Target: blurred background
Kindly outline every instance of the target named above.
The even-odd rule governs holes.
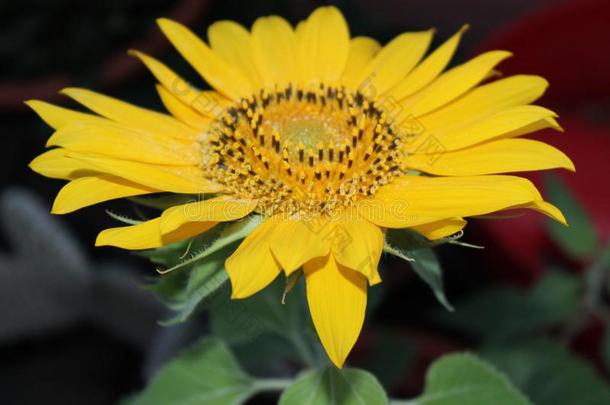
[[[91,88],[143,106],[161,110],[151,75],[125,51],[135,47],[162,59],[194,82],[198,81],[158,31],[154,19],[163,16],[183,22],[203,37],[209,24],[220,19],[233,19],[249,27],[259,15],[280,14],[295,24],[318,6],[330,3],[342,8],[354,35],[369,35],[383,42],[404,31],[437,28],[436,45],[467,23],[471,26],[454,60],[459,62],[489,48],[510,50],[516,55],[499,67],[504,75],[523,73],[544,75],[552,85],[540,104],[557,111],[565,133],[539,133],[534,136],[560,148],[572,158],[578,171],[528,175],[565,212],[572,227],[568,230],[549,224],[542,216],[531,213],[510,218],[472,221],[462,241],[484,246],[484,251],[453,246],[439,249],[448,297],[457,309],[453,315],[443,311],[426,285],[414,276],[405,263],[386,257],[385,288],[378,294],[352,362],[375,373],[393,394],[414,395],[421,391],[423,372],[432,359],[452,350],[476,350],[503,370],[538,404],[604,403],[610,364],[610,334],[605,331],[608,319],[610,206],[610,3],[606,0],[400,0],[287,1],[283,0],[224,1],[216,0],[131,0],[96,2],[69,0],[5,0],[0,3],[0,180],[0,402],[4,404],[111,404],[142,388],[157,368],[207,326],[205,317],[167,328],[157,323],[171,315],[154,295],[141,287],[154,277],[154,267],[145,259],[116,249],[92,247],[97,231],[117,224],[105,211],[132,214],[134,209],[129,203],[115,202],[84,209],[66,216],[52,218],[48,212],[62,181],[46,179],[30,171],[26,165],[41,152],[51,131],[22,101],[37,98],[63,105],[71,105],[57,91],[68,85]],[[554,389],[544,388],[551,374],[557,378]],[[273,397],[258,397],[251,403],[273,403]]]

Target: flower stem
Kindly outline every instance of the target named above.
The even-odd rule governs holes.
[[[257,392],[266,391],[282,391],[286,389],[293,381],[292,379],[286,379],[278,378],[276,379],[258,379],[254,381],[254,388]]]

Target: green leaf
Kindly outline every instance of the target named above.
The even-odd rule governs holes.
[[[449,302],[445,294],[442,277],[442,270],[435,254],[431,249],[419,249],[411,252],[410,254],[414,261],[410,263],[413,269],[416,273],[432,290],[437,300],[449,311],[454,311],[453,307]]]
[[[196,195],[182,194],[169,194],[162,194],[153,196],[137,197],[130,197],[129,200],[136,204],[147,207],[162,210],[175,206],[201,200],[201,197]]]
[[[210,297],[214,296],[217,291],[224,286],[228,279],[228,276],[224,268],[224,263],[228,254],[222,251],[210,257],[203,263],[197,265],[189,271],[189,277],[180,300],[169,303],[170,308],[178,313],[173,318],[162,323],[167,326],[186,321],[195,311],[200,305],[211,302]]]
[[[400,253],[405,254],[417,249],[430,248],[446,242],[448,240],[442,239],[435,241],[430,241],[420,234],[409,229],[388,229],[386,232],[385,242],[386,244],[385,248],[389,249],[394,248],[400,256]],[[392,252],[388,252],[393,254]]]
[[[285,297],[284,304],[282,300],[286,281],[285,277],[278,277],[273,283],[258,293],[248,298],[234,300],[230,299],[230,287],[223,288],[218,295],[217,305],[210,309],[212,331],[236,348],[251,345],[252,341],[261,335],[268,336],[272,334],[280,337],[290,343],[303,364],[313,366],[326,358],[324,354],[316,352],[317,336],[313,330],[313,325],[308,315],[306,306],[304,282],[302,278],[295,284],[291,293]]]
[[[262,221],[261,216],[257,215],[252,215],[244,219],[237,221],[231,223],[224,228],[218,237],[210,245],[206,246],[198,251],[191,254],[188,258],[173,266],[164,270],[158,270],[159,273],[163,274],[167,274],[189,266],[217,252],[239,240],[244,238],[258,226]]]
[[[301,405],[305,404],[326,405],[382,405],[388,403],[387,397],[382,387],[373,375],[363,370],[350,368],[338,369],[334,367],[326,367],[320,370],[307,372],[303,374],[283,392],[280,398],[279,405]]]
[[[137,251],[136,254],[149,259],[152,263],[165,266],[172,266],[180,262],[181,258],[191,244],[191,240],[185,240],[157,248],[153,250]]]
[[[548,273],[537,282],[530,292],[526,304],[528,310],[535,313],[535,321],[531,324],[534,328],[550,326],[566,321],[578,310],[581,302],[582,290],[582,281],[575,275],[555,271]],[[530,319],[534,318],[532,315]]]
[[[245,343],[237,346],[230,346],[233,352],[245,369],[251,372],[255,375],[269,375],[269,370],[282,369],[288,364],[292,365],[299,364],[300,360],[295,349],[289,341],[277,335],[267,334],[262,334]]]
[[[426,242],[430,247],[433,243],[420,236],[414,235],[415,232],[404,230],[390,234],[390,230],[388,230],[384,251],[409,262],[415,272],[432,290],[437,300],[449,311],[453,311],[453,308],[449,302],[445,294],[442,278],[442,270],[434,252],[429,248],[425,247]]]
[[[449,316],[444,313],[439,313],[438,318],[444,322],[467,332],[473,333],[490,342],[505,342],[566,321],[571,318],[578,309],[580,304],[581,288],[581,281],[574,276],[556,272],[551,272],[544,277],[526,294],[513,288],[505,287],[495,287],[489,288],[457,304],[455,313]]]
[[[490,348],[483,351],[484,356],[507,374],[515,384],[519,387],[538,405],[577,404],[598,405],[610,404],[610,387],[586,362],[570,353],[563,347],[556,343],[543,339],[538,339],[532,341],[520,343],[511,347],[502,347]]]
[[[210,325],[213,334],[218,336],[231,345],[243,345],[251,341],[260,335],[265,332],[265,328],[256,315],[253,314],[243,300],[239,299],[235,300],[231,299],[231,287],[227,284],[216,294],[208,307],[210,314]]]
[[[227,225],[220,225],[205,233],[194,238],[188,243],[179,243],[151,251],[147,255],[153,261],[171,266],[158,277],[158,284],[147,287],[161,296],[170,308],[178,313],[172,318],[162,323],[166,325],[170,325],[185,321],[201,306],[207,303],[209,308],[229,300],[228,294],[217,294],[220,288],[227,283],[228,277],[224,267],[225,260],[234,250],[239,240],[248,235],[260,222],[260,217],[253,216]],[[196,247],[198,249],[185,258],[186,252]]]
[[[459,404],[478,405],[523,405],[530,404],[526,397],[517,390],[504,375],[482,360],[471,354],[454,354],[445,356],[434,362],[427,372],[424,394],[408,403],[415,405],[423,404],[430,405],[455,405]]]
[[[154,263],[168,267],[174,266],[184,261],[200,251],[206,250],[214,241],[218,239],[226,228],[226,224],[219,224],[206,232],[190,239],[178,242],[151,250],[139,252],[140,255],[146,257]]]
[[[550,235],[559,246],[568,254],[576,259],[587,259],[593,254],[598,245],[598,236],[595,228],[591,220],[581,205],[566,186],[556,176],[548,175],[545,179],[545,188],[548,194],[549,201],[556,205],[564,214],[568,222],[568,227],[551,220],[547,222]]]
[[[188,272],[177,272],[160,277],[158,276],[153,279],[154,284],[148,284],[143,286],[143,288],[156,294],[160,299],[160,300],[168,305],[186,300],[185,287],[188,282]]]
[[[281,304],[286,281],[284,277],[278,277],[273,283],[258,293],[248,298],[235,300],[230,299],[230,291],[228,287],[218,299],[218,303],[211,311],[212,330],[232,344],[244,344],[265,331],[281,335],[289,335],[295,331],[303,334],[303,329],[299,324],[302,317],[302,305],[304,301],[303,283],[299,282],[295,285],[294,290],[285,300],[285,304]]]
[[[431,248],[440,244],[454,242],[461,236],[461,233],[454,237],[443,238],[432,242],[416,232],[406,229],[389,229],[386,234],[384,247],[384,251],[409,262],[416,273],[432,290],[437,300],[449,311],[453,311],[453,307],[449,302],[445,294],[442,278],[442,270],[435,254]]]
[[[208,338],[203,340],[161,369],[146,388],[141,393],[126,401],[131,405],[185,405],[195,404],[218,405],[234,405],[241,404],[256,391],[253,380],[244,373],[232,355],[224,344],[218,340]]]

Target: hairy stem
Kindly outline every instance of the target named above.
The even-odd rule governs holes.
[[[254,388],[256,392],[267,391],[283,391],[294,381],[291,379],[273,378],[275,379],[258,379],[254,381]]]

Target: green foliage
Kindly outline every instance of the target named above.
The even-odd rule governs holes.
[[[548,221],[547,226],[550,234],[558,245],[567,253],[572,257],[576,259],[587,259],[593,254],[598,245],[598,237],[595,228],[586,212],[567,187],[555,176],[550,175],[545,178],[545,188],[549,196],[549,200],[557,206],[564,214],[570,226],[566,227],[554,221]]]
[[[425,389],[423,394],[414,400],[406,402],[411,405],[456,405],[460,404],[477,405],[526,405],[530,403],[510,382],[506,377],[484,361],[471,354],[454,354],[445,356],[434,362],[427,372]]]
[[[400,257],[401,253],[405,255],[407,261],[409,256],[406,256],[407,253],[418,249],[429,248],[441,244],[443,240],[441,238],[440,242],[428,240],[420,234],[409,229],[388,229],[386,232],[385,242],[386,242],[385,250],[389,253],[394,254]],[[397,252],[393,253],[391,248],[395,248]]]
[[[143,392],[131,398],[126,402],[130,405],[179,405],[196,404],[219,405],[234,405],[241,404],[256,391],[255,383],[253,379],[244,373],[225,345],[216,339],[204,339],[192,348],[188,350],[160,370]]]
[[[238,363],[226,345],[216,338],[204,338],[192,348],[187,350],[160,370],[144,390],[124,400],[123,405],[184,404],[235,405],[243,404],[248,398],[261,391],[283,391],[279,401],[280,405],[299,405],[303,404],[330,405],[379,405],[388,404],[388,399],[382,386],[373,374],[360,369],[348,368],[338,369],[331,365],[304,372],[294,380],[276,379],[258,379],[247,374]],[[391,401],[396,404],[405,403],[411,404],[448,405],[467,403],[471,405],[486,405],[491,403],[499,405],[520,405],[529,403],[508,381],[504,376],[487,364],[470,354],[457,354],[443,357],[432,365],[427,374],[425,391],[420,397],[410,401]]]
[[[409,262],[415,272],[432,290],[437,300],[449,311],[453,311],[453,308],[449,302],[445,294],[442,278],[442,270],[434,252],[432,251],[431,247],[454,239],[456,238],[448,238],[437,241],[430,241],[413,231],[406,229],[389,229],[386,234],[386,238],[384,251]]]
[[[340,369],[330,366],[320,370],[310,371],[303,374],[281,394],[279,405],[301,405],[305,404],[328,405],[382,405],[388,403],[387,397],[382,387],[373,375],[363,370],[346,368]]]
[[[178,263],[167,269],[158,271],[162,274],[167,274],[185,268],[206,258],[213,254],[226,248],[236,242],[244,238],[258,226],[262,220],[260,216],[256,215],[252,215],[244,219],[231,223],[222,229],[220,233],[217,237],[213,238],[211,243],[190,254],[185,260],[181,256]]]
[[[550,272],[525,293],[511,287],[495,287],[478,293],[459,303],[455,314],[439,313],[437,319],[449,326],[470,334],[484,343],[483,354],[495,367],[471,354],[450,355],[437,360],[428,370],[424,392],[416,399],[389,401],[380,381],[389,389],[397,385],[412,366],[415,353],[402,336],[382,331],[372,348],[365,353],[362,363],[368,371],[352,368],[338,369],[329,365],[318,341],[307,313],[303,279],[298,272],[288,278],[279,277],[267,288],[247,299],[233,300],[223,263],[241,240],[261,222],[261,217],[253,216],[244,220],[218,227],[186,243],[176,244],[146,253],[152,260],[168,269],[152,289],[163,297],[177,315],[167,323],[183,322],[200,307],[209,311],[212,334],[228,344],[231,349],[215,337],[206,339],[162,369],[145,390],[126,402],[130,404],[174,404],[201,403],[221,405],[241,404],[260,391],[281,391],[280,404],[343,404],[476,405],[530,405],[527,395],[535,404],[556,405],[577,403],[600,404],[610,403],[608,386],[590,367],[558,345],[544,340],[532,340],[532,336],[557,325],[568,331],[581,311],[588,308],[582,294],[589,284],[600,285],[602,270],[594,272],[599,278],[587,277],[587,284],[579,277],[557,271]],[[443,243],[458,243],[458,235],[433,242],[410,230],[388,230],[384,251],[408,261],[417,275],[431,288],[438,301],[448,310],[453,310],[444,292],[441,267],[432,248]],[[570,197],[557,197],[556,203],[564,209],[574,228],[567,232],[561,227],[551,231],[558,242],[575,258],[591,258],[598,250],[596,236],[584,214]],[[306,366],[305,370],[294,380],[279,379],[275,380],[257,379],[253,375],[296,364]],[[369,315],[383,296],[383,287],[370,288]],[[591,267],[607,266],[609,254],[601,250],[602,255]],[[610,337],[606,336],[603,354],[610,368]],[[561,194],[560,183],[556,182],[548,187]],[[243,366],[238,365],[229,349],[238,354]]]
[[[214,300],[216,294],[227,282],[228,276],[224,268],[224,262],[227,255],[226,251],[221,251],[216,254],[211,256],[203,263],[195,265],[189,272],[188,279],[185,287],[181,290],[183,293],[182,299],[169,303],[169,307],[176,312],[175,317],[164,323],[169,325],[186,321],[195,311],[200,305]]]
[[[260,217],[253,216],[226,226],[220,225],[190,241],[171,245],[145,253],[154,262],[170,268],[158,277],[157,283],[147,287],[162,297],[170,308],[176,312],[176,316],[163,323],[172,324],[186,321],[200,306],[205,305],[209,308],[222,307],[225,302],[229,300],[229,293],[220,290],[227,284],[228,277],[224,267],[225,260],[235,249],[238,241],[248,235],[260,222]],[[194,253],[188,254],[190,249],[196,249]]]
[[[225,300],[220,299],[221,304],[217,308],[212,308],[211,317],[213,331],[231,343],[238,344],[246,341],[264,331],[280,334],[287,333],[293,329],[300,316],[300,301],[302,297],[292,297],[292,292],[287,298],[284,304],[281,304],[285,282],[282,277],[278,277],[272,284],[260,292],[246,299],[230,300],[230,291],[228,287],[224,293]]]
[[[449,302],[445,294],[442,277],[442,270],[439,262],[435,254],[432,249],[420,249],[409,252],[414,261],[410,263],[413,269],[416,273],[432,290],[436,298],[447,310],[452,312],[454,308]]]
[[[360,365],[377,377],[384,387],[390,390],[398,386],[413,367],[416,356],[416,352],[408,338],[402,334],[394,332],[390,329],[376,328],[375,333],[374,345],[366,352],[366,356]]]
[[[484,350],[483,355],[509,376],[513,382],[527,394],[533,402],[539,405],[582,404],[593,405],[602,405],[610,403],[610,390],[607,385],[586,362],[567,351],[564,347],[545,339],[539,339],[517,344],[511,347],[497,347]]]
[[[306,304],[303,279],[296,283],[292,290],[286,297],[283,304],[282,300],[286,281],[285,277],[278,277],[273,283],[262,291],[246,299],[236,300],[231,300],[229,287],[223,291],[224,298],[219,298],[218,305],[210,310],[212,332],[234,346],[242,346],[250,343],[261,334],[278,336],[295,347],[296,352],[303,363],[311,366],[315,363],[319,363],[323,359],[317,358],[311,343],[316,341],[312,326],[305,308]]]
[[[245,369],[255,374],[268,375],[271,370],[283,369],[288,364],[292,365],[299,364],[301,360],[298,353],[295,349],[291,342],[280,336],[266,333],[262,333],[247,341],[236,345],[232,345],[231,349]]]
[[[449,315],[441,313],[437,316],[446,323],[467,332],[475,334],[487,341],[500,343],[508,341],[566,321],[571,318],[578,309],[580,303],[581,281],[575,276],[554,272],[545,276],[532,288],[528,294],[523,294],[518,290],[508,287],[498,287],[485,290],[457,304],[455,314]]]
[[[139,196],[127,198],[132,202],[139,205],[160,210],[164,210],[171,207],[201,200],[201,196],[184,194],[163,193],[151,196]]]
[[[212,305],[208,307],[210,318],[210,325],[213,334],[220,337],[230,345],[242,345],[257,337],[265,331],[263,325],[254,311],[246,300],[232,300],[230,286],[226,284],[219,292]]]

